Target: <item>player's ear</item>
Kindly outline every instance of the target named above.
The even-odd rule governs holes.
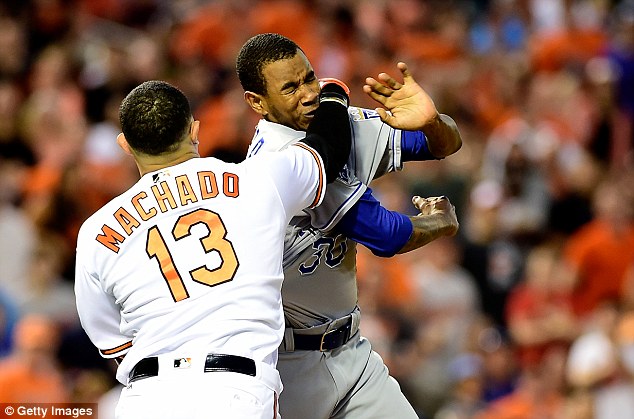
[[[119,133],[117,137],[117,143],[126,154],[132,155],[132,152],[128,143],[123,133]]]
[[[259,114],[265,117],[268,113],[264,99],[261,95],[250,91],[245,91],[244,96],[245,100],[252,109]]]
[[[198,140],[200,121],[198,120],[194,120],[191,125],[190,128],[190,134],[192,141],[193,144],[195,145],[199,144],[199,138]]]

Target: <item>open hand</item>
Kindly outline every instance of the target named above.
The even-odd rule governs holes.
[[[363,91],[384,107],[376,109],[382,121],[394,128],[413,131],[422,129],[426,124],[439,117],[438,112],[431,98],[414,79],[405,63],[400,62],[396,65],[403,75],[403,83],[399,82],[387,73],[380,73],[377,80],[371,77],[366,78],[366,83],[363,87]]]

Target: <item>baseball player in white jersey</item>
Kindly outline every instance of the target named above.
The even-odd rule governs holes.
[[[390,111],[349,108],[353,137],[353,146],[348,161],[336,180],[328,185],[324,202],[319,208],[305,210],[292,219],[285,238],[283,301],[287,329],[280,349],[278,366],[285,388],[280,399],[282,417],[291,419],[360,418],[418,418],[379,356],[359,333],[360,315],[357,299],[355,241],[366,245],[377,255],[388,256],[413,250],[441,236],[456,234],[458,226],[454,208],[445,197],[412,200],[422,214],[410,217],[387,210],[378,203],[367,186],[372,180],[388,172],[401,169],[404,160],[438,159],[454,153],[461,147],[462,141],[453,119],[438,113],[431,99],[414,80],[404,63],[398,63],[404,78],[403,84],[383,72],[377,80],[368,77],[364,91]],[[305,122],[301,117],[315,99],[319,83],[308,60],[298,46],[278,34],[259,34],[245,43],[238,56],[237,67],[247,103],[262,116],[248,152],[249,157],[284,149],[304,136]],[[269,68],[280,60],[287,63],[287,73],[272,73]],[[332,79],[324,79],[327,84],[339,82]]]
[[[278,348],[285,330],[281,301],[283,237],[290,218],[304,208],[314,208],[322,201],[326,182],[335,178],[350,152],[350,130],[346,110],[347,94],[334,84],[316,103],[306,140],[287,150],[232,165],[214,158],[199,158],[197,142],[199,123],[193,119],[187,98],[176,88],[164,82],[150,80],[133,89],[120,106],[121,133],[117,139],[120,145],[134,157],[142,177],[136,184],[92,215],[80,228],[77,245],[75,289],[81,324],[103,357],[119,359],[117,378],[124,386],[116,412],[117,418],[277,418],[277,397],[283,388],[276,367]]]

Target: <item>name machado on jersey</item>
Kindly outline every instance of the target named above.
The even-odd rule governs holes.
[[[239,178],[235,173],[224,172],[221,177],[221,183],[219,187],[217,175],[211,171],[202,171],[197,173],[197,178],[191,179],[185,174],[174,178],[174,190],[170,189],[169,184],[165,181],[157,182],[161,177],[161,172],[154,174],[152,180],[156,183],[151,186],[149,191],[142,191],[133,196],[130,201],[130,205],[128,209],[121,207],[112,214],[113,220],[112,225],[106,224],[102,225],[101,232],[95,238],[98,242],[113,252],[118,254],[121,244],[144,222],[150,220],[160,212],[162,213],[200,201],[194,190],[199,192],[201,201],[217,197],[220,193],[229,198],[235,198],[239,196]]]

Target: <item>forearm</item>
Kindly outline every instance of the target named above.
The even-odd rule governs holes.
[[[450,155],[458,151],[462,145],[462,139],[456,123],[451,117],[445,114],[438,114],[437,117],[431,120],[423,126],[422,131],[426,137],[429,150],[432,155],[437,158],[442,158]]]
[[[322,92],[319,108],[307,130],[307,136],[300,141],[307,144],[317,151],[321,156],[325,166],[327,181],[331,182],[335,180],[339,172],[348,159],[351,147],[351,131],[346,102],[338,97],[346,95],[341,88],[330,86],[331,91]]]
[[[409,217],[412,224],[413,230],[409,239],[401,249],[397,253],[405,253],[419,248],[443,236],[454,236],[458,230],[457,222],[452,221],[446,214],[438,213],[437,214],[421,215]]]
[[[408,216],[385,209],[373,196],[369,187],[357,202],[343,216],[337,225],[337,230],[350,239],[367,247],[377,256],[384,257],[390,257],[397,253],[411,236],[413,229]]]

